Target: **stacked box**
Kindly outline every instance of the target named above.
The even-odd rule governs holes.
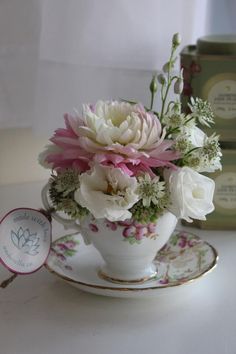
[[[215,125],[211,128],[204,129],[209,136],[215,130],[220,136],[223,157],[222,162],[223,167],[222,171],[209,175],[216,181],[216,188],[214,197],[215,211],[211,214],[207,216],[207,221],[194,221],[193,226],[208,229],[236,229],[236,35],[223,35],[221,36],[207,36],[199,39],[196,45],[191,45],[184,48],[181,53],[181,67],[183,68],[184,84],[184,89],[181,99],[183,108],[185,112],[189,112],[188,103],[191,97],[199,97],[210,102],[215,116]]]
[[[195,226],[199,228],[206,229],[225,229],[232,230],[236,229],[236,143],[222,143],[223,156],[222,161],[223,167],[222,171],[218,171],[214,173],[209,174],[209,177],[214,179],[216,184],[215,192],[213,201],[215,206],[215,211],[207,216],[207,220],[205,221],[195,220],[191,223],[183,222],[186,226]]]

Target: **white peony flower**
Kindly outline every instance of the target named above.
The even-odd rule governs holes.
[[[85,150],[92,153],[100,151],[112,151],[116,153],[121,153],[129,156],[140,150],[144,151],[156,148],[162,141],[162,129],[159,120],[151,112],[146,112],[142,106],[137,104],[133,105],[125,102],[119,102],[115,101],[109,102],[99,101],[92,107],[86,104],[84,107],[84,125],[81,125],[78,129],[80,137],[80,144]]]
[[[132,217],[131,212],[127,211],[140,199],[136,193],[137,185],[137,181],[135,177],[131,177],[123,173],[122,169],[106,166],[95,165],[91,171],[84,173],[80,176],[80,188],[75,192],[74,197],[77,202],[82,206],[87,208],[96,219],[105,218],[111,221],[123,221]]]
[[[202,220],[206,220],[205,215],[213,211],[214,210],[213,199],[215,184],[213,180],[203,175],[202,175],[188,167],[184,167],[174,171],[165,171],[165,178],[167,182],[169,187],[170,199],[171,203],[169,209],[176,217],[184,219],[189,222],[192,222],[191,218],[196,219]]]

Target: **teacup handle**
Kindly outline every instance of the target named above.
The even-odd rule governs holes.
[[[90,242],[87,238],[82,231],[81,226],[73,220],[62,217],[55,211],[54,211],[50,213],[52,214],[51,215],[55,220],[63,225],[65,229],[67,229],[71,228],[77,231],[82,235],[85,244],[90,244]],[[47,183],[43,188],[41,192],[41,194],[42,202],[46,210],[50,210],[52,207],[52,206],[49,201],[48,196],[49,188],[49,184]]]

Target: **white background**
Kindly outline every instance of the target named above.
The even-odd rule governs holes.
[[[194,44],[199,37],[207,33],[226,33],[235,32],[236,27],[233,15],[235,11],[235,1],[229,0],[123,0],[0,0],[0,128],[33,126],[35,132],[49,133],[61,123],[63,112],[70,111],[75,107],[80,110],[82,103],[95,101],[100,98],[105,99],[129,98],[149,102],[148,85],[153,72],[160,69],[168,57],[171,38],[173,33],[180,32],[183,39],[181,48],[188,44]]]

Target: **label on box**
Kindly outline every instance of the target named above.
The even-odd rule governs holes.
[[[234,80],[222,80],[211,86],[213,87],[209,90],[208,99],[212,107],[214,114],[219,117],[223,119],[231,119],[236,118],[236,81]]]
[[[236,173],[232,172],[225,172],[216,177],[215,181],[216,185],[214,198],[214,202],[216,207],[220,207],[221,211],[232,214],[236,214]]]

